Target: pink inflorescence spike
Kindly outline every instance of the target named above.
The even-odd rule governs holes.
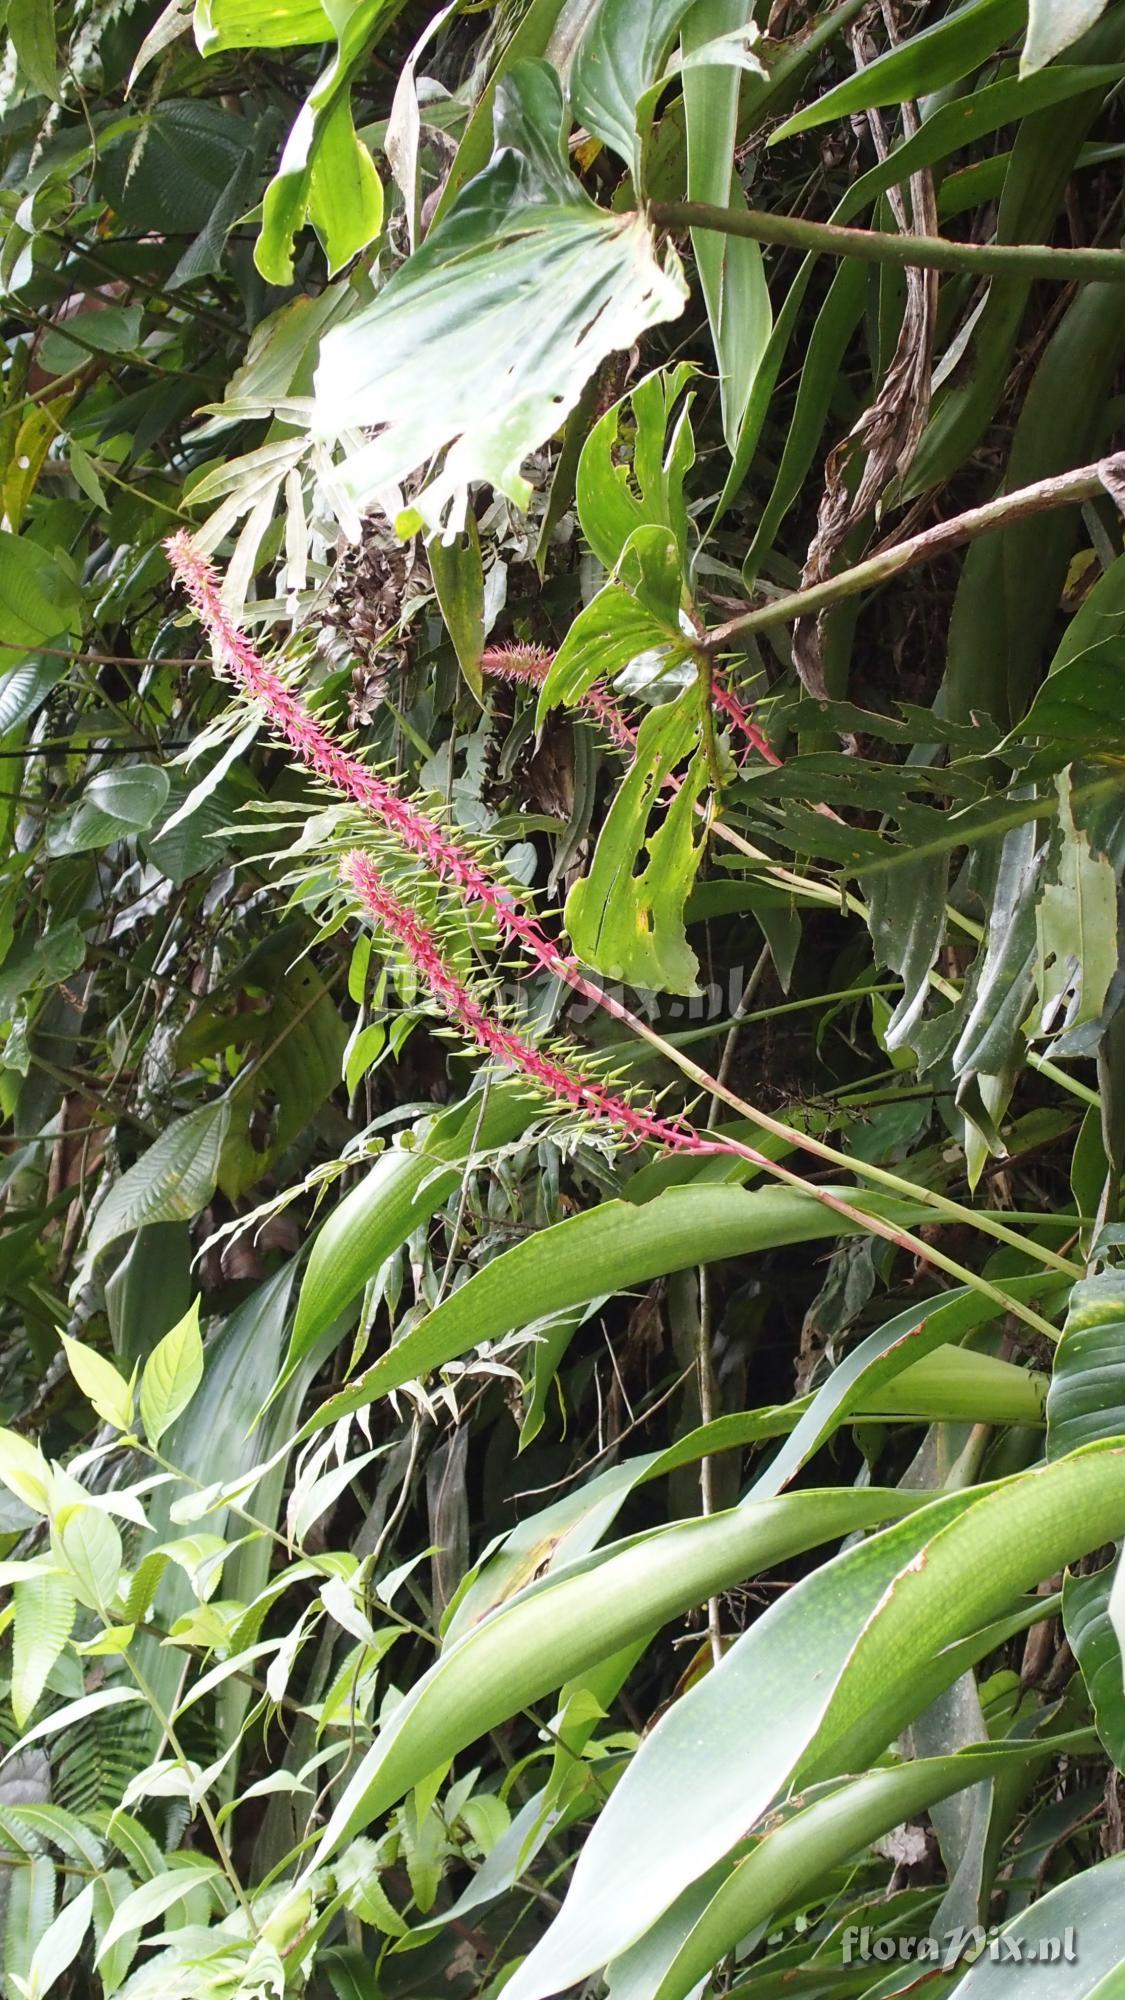
[[[513,643],[486,649],[481,658],[481,667],[486,674],[518,684],[541,686],[555,655],[542,646],[524,643]],[[579,703],[621,748],[632,751],[636,744],[636,734],[616,701],[601,681],[596,681],[584,692]]]
[[[559,950],[532,915],[520,908],[511,889],[496,882],[470,852],[458,844],[447,828],[409,801],[358,757],[340,748],[275,669],[264,660],[227,612],[213,565],[194,547],[186,532],[180,531],[165,544],[171,565],[210,639],[216,658],[248,696],[262,705],[276,730],[305,765],[383,825],[407,851],[420,859],[442,880],[454,886],[466,901],[488,909],[509,941],[523,948],[541,967],[578,994],[635,1030],[637,1024],[628,1009],[610,992],[585,975],[576,961]]]
[[[342,875],[354,890],[365,910],[395,939],[455,1023],[489,1055],[528,1077],[551,1097],[574,1110],[604,1120],[633,1144],[648,1141],[681,1152],[708,1154],[724,1149],[703,1139],[679,1121],[662,1119],[615,1094],[604,1084],[584,1076],[555,1058],[544,1054],[487,1013],[444,956],[432,931],[385,885],[372,859],[358,850],[350,853],[342,864]]]
[[[738,698],[715,674],[712,685],[712,695],[715,705],[744,737],[747,741],[767,762],[776,767],[781,766],[782,760],[769,743],[762,731],[752,720]]]
[[[440,877],[456,886],[467,897],[490,911],[508,935],[519,942],[546,969],[572,983],[578,975],[532,917],[520,910],[511,891],[495,881],[467,850],[460,846],[444,826],[404,798],[395,788],[355,756],[340,748],[275,669],[266,663],[226,611],[214,569],[181,530],[165,544],[170,562],[210,637],[217,658],[250,697],[261,703],[275,727],[307,767],[377,819]]]

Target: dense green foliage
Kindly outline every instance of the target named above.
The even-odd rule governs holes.
[[[672,2000],[749,1988],[755,1998],[1123,1991],[1125,1540],[1125,973],[1121,961],[1125,626],[1125,255],[1120,246],[1125,0],[452,0],[27,0],[3,0],[0,471],[0,1985],[8,2000],[549,1997]]]

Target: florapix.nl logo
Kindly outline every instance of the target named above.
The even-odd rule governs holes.
[[[1055,1936],[1022,1937],[995,1927],[957,1926],[942,1934],[879,1933],[868,1927],[849,1926],[843,1932],[842,1955],[844,1965],[867,1962],[888,1963],[893,1961],[937,1965],[945,1971],[985,1956],[998,1964],[1029,1965],[1076,1963],[1077,1943],[1074,1927],[1067,1927]]]

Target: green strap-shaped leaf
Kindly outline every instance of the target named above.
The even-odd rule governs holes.
[[[584,1845],[563,1910],[510,1983],[510,2000],[541,2000],[585,1977],[635,1942],[692,1881],[717,1862],[785,1789],[866,1766],[966,1664],[961,1638],[979,1632],[981,1652],[994,1643],[982,1630],[1042,1577],[1125,1530],[1125,1446],[1102,1446],[973,1493],[942,1497],[923,1512],[846,1551],[795,1586],[751,1627],[715,1669],[678,1701],[645,1740]]]
[[[640,1207],[614,1200],[543,1230],[508,1250],[465,1283],[342,1392],[331,1398],[307,1421],[303,1437],[477,1346],[590,1300],[702,1262],[855,1231],[860,1228],[809,1195],[775,1186],[752,1190],[704,1184],[671,1190]],[[932,1211],[864,1196],[864,1207],[910,1226]]]
[[[735,452],[754,383],[772,331],[771,304],[760,245],[747,239],[699,229],[692,239],[718,366],[724,437],[731,453]],[[716,38],[747,29],[746,0],[696,0],[683,19],[681,37],[685,60],[683,83],[687,144],[687,199],[722,206],[747,204],[735,163],[743,70],[731,61],[691,63],[690,57]]]
[[[685,2000],[695,1985],[741,1941],[752,1938],[851,1855],[959,1791],[1017,1767],[1033,1766],[1056,1754],[1059,1742],[1079,1749],[1090,1743],[1089,1731],[1060,1739],[971,1746],[953,1754],[916,1760],[831,1787],[827,1795],[780,1820],[733,1866],[699,1915],[691,1911],[688,1898],[697,1894],[699,1885],[672,1909],[651,1934],[610,1969],[612,2000]]]
[[[1085,1445],[1125,1435],[1125,1271],[1106,1271],[1077,1283],[1072,1290],[1063,1334],[1058,1347],[1047,1404],[1047,1447],[1049,1456],[1056,1459]]]
[[[541,1100],[513,1082],[494,1083],[484,1106],[476,1096],[414,1129],[411,1148],[395,1146],[382,1153],[365,1176],[332,1211],[315,1239],[299,1294],[291,1344],[281,1379],[282,1385],[338,1317],[349,1306],[384,1260],[455,1192],[474,1147],[484,1152],[518,1137],[542,1106]]]
[[[1010,1941],[1011,1951],[985,1952],[953,1989],[951,2000],[1010,2000],[1015,1967],[1026,1963],[1028,1984],[1044,1964],[1051,1968],[1048,1974],[1038,1973],[1051,2000],[1081,2000],[1097,1991],[1106,2000],[1117,2000],[1125,1985],[1122,1975],[1125,1953],[1120,1920],[1121,1897],[1125,1888],[1125,1855],[1118,1855],[1080,1873],[1055,1888],[1002,1928],[1001,1938]]]
[[[577,1562],[533,1584],[467,1631],[410,1690],[361,1762],[324,1831],[313,1865],[317,1866],[427,1774],[490,1728],[732,1581],[772,1566],[787,1554],[898,1514],[920,1496],[869,1490],[801,1493],[649,1532]]]
[[[770,136],[773,144],[828,121],[937,90],[971,72],[1023,25],[1028,0],[966,0],[950,14],[882,55],[789,120]]]

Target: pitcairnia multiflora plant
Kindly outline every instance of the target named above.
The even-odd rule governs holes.
[[[0,424],[0,1988],[4,2000],[513,2000],[816,1996],[1084,2000],[1123,1981],[1125,1416],[1123,810],[1125,254],[1119,246],[1125,0],[822,0],[516,0],[433,12],[371,0],[175,0],[165,9],[12,0],[3,23]]]

